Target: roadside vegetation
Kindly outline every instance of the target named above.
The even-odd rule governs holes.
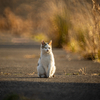
[[[10,3],[16,5],[15,7],[12,7],[10,4],[4,8],[1,9],[3,9],[0,15],[0,33],[4,33],[7,34],[7,33],[18,36],[23,36],[27,37],[27,36],[39,42],[44,39],[48,42],[51,38],[53,41],[53,47],[63,48],[67,51],[72,52],[79,53],[86,59],[100,61],[100,5],[99,7],[100,1],[98,0],[49,0],[51,1],[44,0],[41,2],[40,0],[36,1],[32,0],[34,1],[27,2],[29,1],[27,0],[20,2],[20,0],[15,0]],[[17,5],[15,1],[17,1],[18,4]],[[5,2],[1,2],[2,5]]]
[[[20,95],[16,93],[9,93],[11,94],[7,94],[3,100],[40,100],[36,97],[31,99],[22,95]]]

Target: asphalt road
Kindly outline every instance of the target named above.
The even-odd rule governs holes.
[[[29,44],[24,45],[22,44],[20,45],[16,44],[18,45],[12,44],[14,45],[0,45],[0,100],[2,100],[6,97],[10,95],[16,94],[28,98],[27,100],[100,100],[100,63],[95,62],[83,59],[77,54],[66,53],[63,49],[57,49],[53,48],[53,52],[55,57],[56,65],[57,69],[54,78],[38,78],[37,73],[37,63],[39,58],[40,52],[40,48],[38,44],[29,45]],[[26,100],[24,99],[22,98],[22,100]]]

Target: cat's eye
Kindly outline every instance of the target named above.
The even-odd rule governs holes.
[[[47,49],[47,47],[44,48]]]
[[[50,49],[50,47],[45,47],[45,49]]]

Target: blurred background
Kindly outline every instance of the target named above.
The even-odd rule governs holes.
[[[42,40],[46,41],[53,40],[53,47],[59,48],[63,48],[67,51],[71,52],[78,53],[84,57],[84,58],[94,60],[100,61],[100,5],[100,0],[0,0],[0,44],[13,43],[13,44],[20,43],[26,43],[30,41],[34,41],[39,42]]]

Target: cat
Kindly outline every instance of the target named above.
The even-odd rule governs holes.
[[[37,72],[38,72],[38,76],[41,78],[49,78],[54,77],[54,76],[56,69],[55,63],[54,56],[52,52],[52,39],[49,43],[45,43],[43,40],[41,43],[40,50],[41,52],[40,57],[38,61]]]

